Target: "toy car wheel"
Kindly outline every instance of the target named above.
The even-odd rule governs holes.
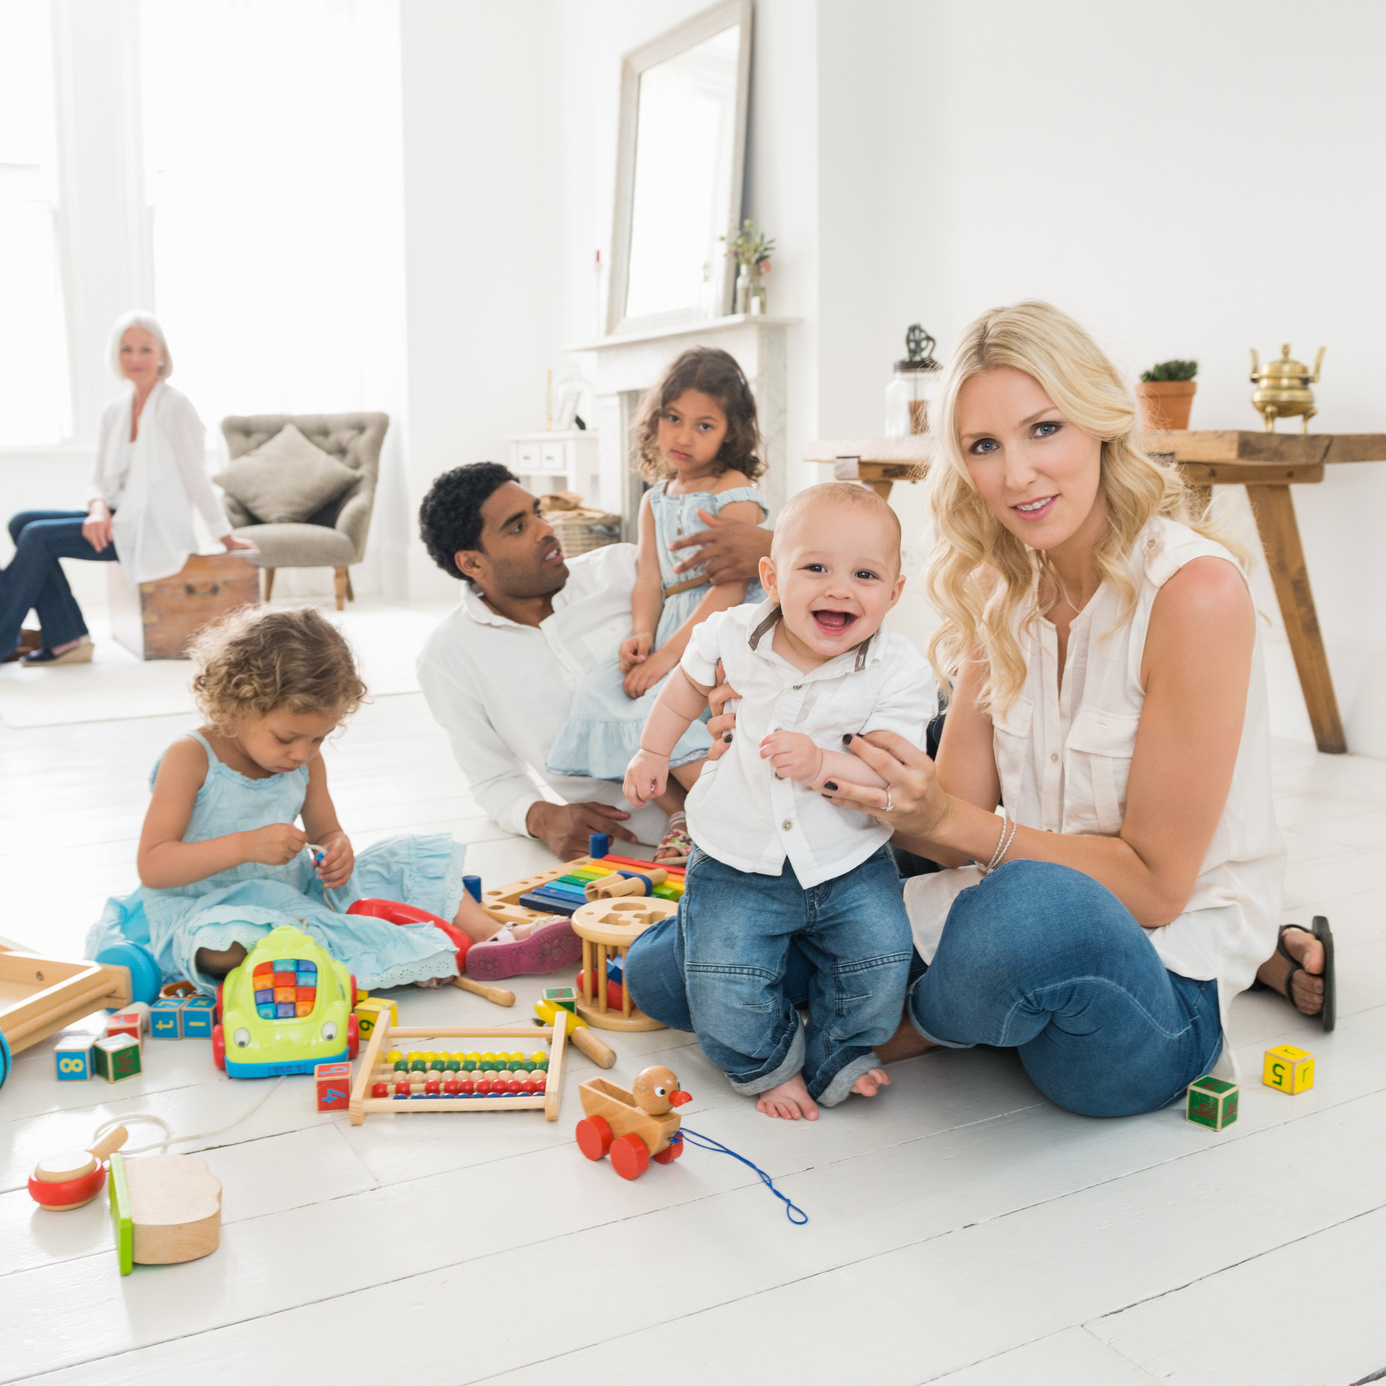
[[[349,983],[350,1001],[350,1005],[353,1009],[359,1000],[366,994],[358,990],[355,976],[351,973]]]
[[[614,1139],[611,1146],[610,1155],[612,1166],[623,1179],[634,1180],[644,1173],[648,1166],[650,1157],[647,1148],[642,1140],[631,1132]]]
[[[358,1056],[359,1046],[359,1023],[357,1015],[353,1014],[348,1018],[347,1041],[349,1059],[354,1059]]]
[[[676,1139],[667,1147],[651,1157],[653,1161],[663,1164],[671,1163],[681,1157],[684,1149],[684,1143],[682,1139]]]
[[[589,1160],[599,1161],[606,1155],[612,1144],[613,1133],[609,1123],[602,1116],[593,1116],[579,1121],[576,1130],[576,1139],[580,1150]]]
[[[223,1014],[223,1003],[224,981],[218,983],[214,1013],[214,1021],[218,1023],[222,1020]]]
[[[212,1051],[214,1062],[218,1069],[225,1071],[226,1067],[225,1047],[223,1029],[220,1023],[213,1026],[212,1037]]]

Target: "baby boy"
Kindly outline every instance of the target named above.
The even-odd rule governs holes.
[[[697,846],[688,865],[678,925],[691,1013],[700,1044],[739,1092],[758,1095],[758,1109],[772,1116],[812,1119],[853,1092],[871,1097],[887,1079],[872,1049],[892,1036],[900,1022],[912,945],[885,821],[831,804],[821,794],[825,783],[884,784],[859,758],[841,749],[853,734],[892,730],[919,746],[936,707],[935,684],[925,659],[907,639],[889,634],[882,622],[901,594],[900,527],[893,510],[870,490],[846,482],[812,486],[789,501],[777,521],[771,556],[761,560],[760,577],[769,599],[716,614],[695,629],[681,661],[654,705],[623,785],[627,799],[638,806],[664,792],[672,747],[707,701],[719,659],[740,700],[734,742],[720,760],[706,764],[687,801],[690,832]],[[812,965],[806,1027],[783,984],[791,942]]]

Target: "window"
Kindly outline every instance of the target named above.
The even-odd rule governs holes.
[[[0,445],[51,445],[71,434],[69,377],[57,231],[57,167],[52,45],[48,0],[6,0],[0,15]]]

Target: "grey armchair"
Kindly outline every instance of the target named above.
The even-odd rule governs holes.
[[[343,610],[346,599],[355,600],[348,567],[364,557],[378,477],[381,452],[390,417],[383,413],[353,413],[336,415],[227,417],[220,423],[232,460],[263,444],[292,422],[313,444],[359,474],[359,481],[303,523],[260,523],[234,497],[223,495],[223,505],[238,537],[254,543],[259,551],[258,564],[265,573],[264,598],[270,600],[275,570],[280,567],[333,567],[337,610]]]

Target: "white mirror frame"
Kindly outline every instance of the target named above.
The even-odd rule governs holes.
[[[632,319],[625,316],[629,277],[640,82],[642,72],[732,27],[740,26],[732,167],[724,234],[730,241],[740,230],[745,158],[752,30],[752,0],[724,0],[623,57],[610,276],[605,327],[609,335],[703,322],[696,309]],[[714,263],[714,314],[721,317],[730,311],[734,280],[729,271],[732,255],[729,247]]]

